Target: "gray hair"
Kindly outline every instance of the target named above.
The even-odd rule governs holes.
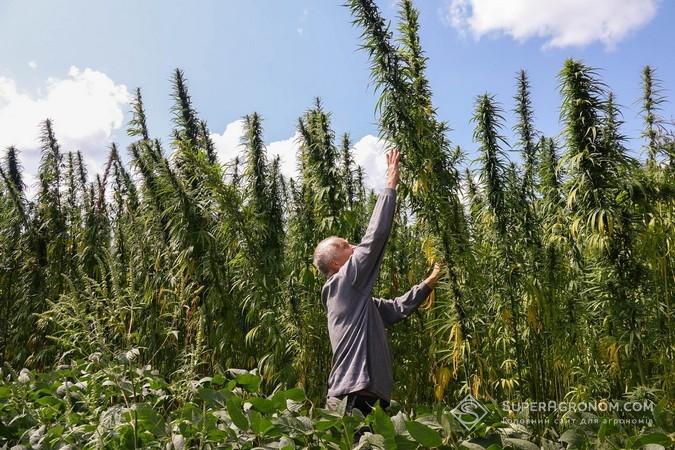
[[[330,263],[334,256],[335,240],[339,236],[330,236],[319,243],[314,251],[313,262],[319,271],[326,276],[328,276],[330,272]]]

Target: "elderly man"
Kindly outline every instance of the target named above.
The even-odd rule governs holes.
[[[389,326],[409,316],[430,293],[436,284],[440,270],[438,263],[430,276],[403,295],[392,300],[371,297],[371,291],[377,279],[393,220],[396,203],[396,189],[399,179],[399,151],[393,148],[387,155],[387,184],[377,201],[365,235],[358,246],[351,245],[346,239],[334,236],[328,238],[319,243],[314,254],[314,264],[327,278],[322,290],[322,302],[326,312],[333,357],[328,383],[327,407],[333,409],[347,395],[347,412],[351,414],[353,408],[359,409],[364,415],[368,415],[378,399],[384,409],[389,405],[393,384],[392,361],[385,326]]]

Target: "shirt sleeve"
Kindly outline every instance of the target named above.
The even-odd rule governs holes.
[[[392,188],[386,188],[379,196],[364,236],[360,243],[356,246],[353,253],[345,264],[345,276],[355,288],[369,292],[377,278],[378,270],[383,258],[385,246],[391,230],[396,204],[396,190]]]
[[[373,298],[372,299],[379,311],[385,325],[389,326],[407,317],[428,297],[432,290],[424,281],[412,287],[412,288],[406,293],[392,300],[389,299]]]

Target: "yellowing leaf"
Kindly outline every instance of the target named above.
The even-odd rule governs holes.
[[[530,302],[527,309],[527,321],[529,326],[533,329],[537,331],[541,331],[541,324],[539,320],[539,310],[538,305],[534,302]]]
[[[479,391],[482,384],[482,381],[479,375],[474,374],[472,377],[471,389],[471,393],[474,398],[478,398],[479,396]]]
[[[447,386],[450,380],[450,375],[451,375],[450,371],[447,367],[443,367],[436,370],[436,376],[437,384],[441,386],[445,389]]]
[[[421,246],[422,250],[429,265],[433,264],[436,259],[436,250],[433,239],[430,235],[424,238]]]
[[[572,223],[570,231],[573,237],[575,238],[578,236],[581,219],[582,218],[576,218]]]
[[[434,305],[435,301],[435,290],[432,290],[428,297],[426,299],[420,307],[420,308],[424,310],[428,310]]]
[[[445,389],[444,387],[440,385],[436,385],[435,389],[434,390],[434,396],[437,402],[442,400],[444,396]]]

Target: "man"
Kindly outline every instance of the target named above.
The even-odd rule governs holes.
[[[440,267],[436,264],[430,276],[403,295],[392,300],[371,297],[371,291],[377,279],[393,220],[396,203],[396,189],[399,179],[399,151],[393,148],[387,155],[387,183],[376,204],[364,237],[358,246],[352,245],[345,239],[333,235],[319,243],[314,254],[314,264],[327,278],[322,290],[322,302],[327,314],[328,329],[333,353],[332,366],[328,382],[327,407],[333,409],[347,395],[347,412],[351,413],[353,408],[359,409],[364,415],[368,415],[378,399],[384,409],[389,405],[393,384],[393,375],[391,357],[385,326],[389,326],[409,316],[432,291],[439,277]]]

